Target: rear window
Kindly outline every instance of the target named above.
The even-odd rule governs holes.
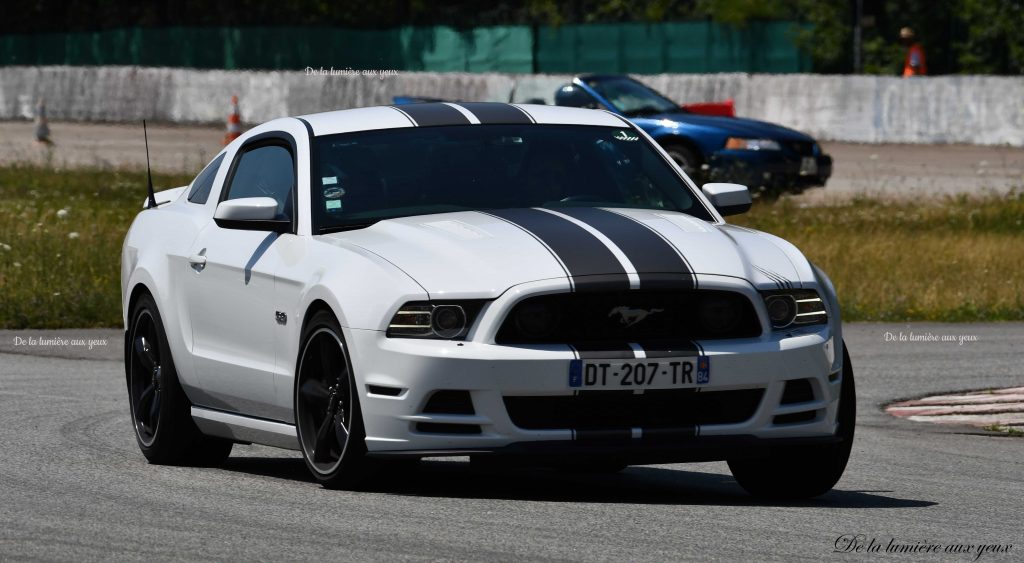
[[[681,211],[709,221],[711,216],[668,162],[637,132],[629,128],[564,125],[476,125],[470,126],[414,128],[353,133],[321,137],[316,140],[317,157],[314,164],[312,201],[315,232],[365,225],[381,219],[443,212],[521,207],[620,207]]]

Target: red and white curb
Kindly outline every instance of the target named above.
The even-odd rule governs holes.
[[[1024,431],[1024,387],[1012,388],[932,396],[890,404],[884,409],[891,415],[914,421],[947,424],[969,425],[989,428],[996,427],[1008,431]]]

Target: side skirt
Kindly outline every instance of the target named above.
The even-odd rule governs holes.
[[[300,450],[296,429],[293,425],[192,406],[191,411],[191,416],[200,430],[205,434],[241,442],[253,443],[294,450]]]

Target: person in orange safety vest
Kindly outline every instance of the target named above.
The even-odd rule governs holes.
[[[902,44],[908,47],[905,58],[905,63],[902,76],[904,77],[923,76],[927,74],[927,68],[924,51],[921,45],[915,39],[914,31],[908,27],[903,27],[900,32],[900,39]]]

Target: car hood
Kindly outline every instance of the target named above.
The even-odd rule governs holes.
[[[752,138],[768,138],[777,140],[798,141],[813,141],[812,137],[799,131],[776,124],[745,118],[733,117],[709,116],[683,112],[672,112],[631,119],[639,125],[646,126],[665,126],[667,121],[688,125],[717,129],[726,134]]]
[[[486,298],[498,296],[512,286],[534,281],[569,277],[563,263],[541,236],[509,221],[484,212],[470,211],[400,218],[381,221],[367,228],[320,236],[324,241],[337,245],[359,247],[396,266],[417,282],[433,297]],[[745,228],[711,223],[677,212],[628,209],[608,209],[655,232],[683,257],[692,272],[742,278],[760,287],[775,288],[788,284],[800,288],[800,272],[807,270],[796,266],[805,260],[793,249],[772,236]],[[686,274],[682,272],[652,272],[650,268],[632,266],[626,274]],[[537,210],[541,220],[564,226],[567,219]],[[646,261],[629,257],[630,252],[645,252],[641,249],[624,249],[625,245],[617,245],[631,264]],[[615,243],[616,234],[611,233],[605,240]]]

